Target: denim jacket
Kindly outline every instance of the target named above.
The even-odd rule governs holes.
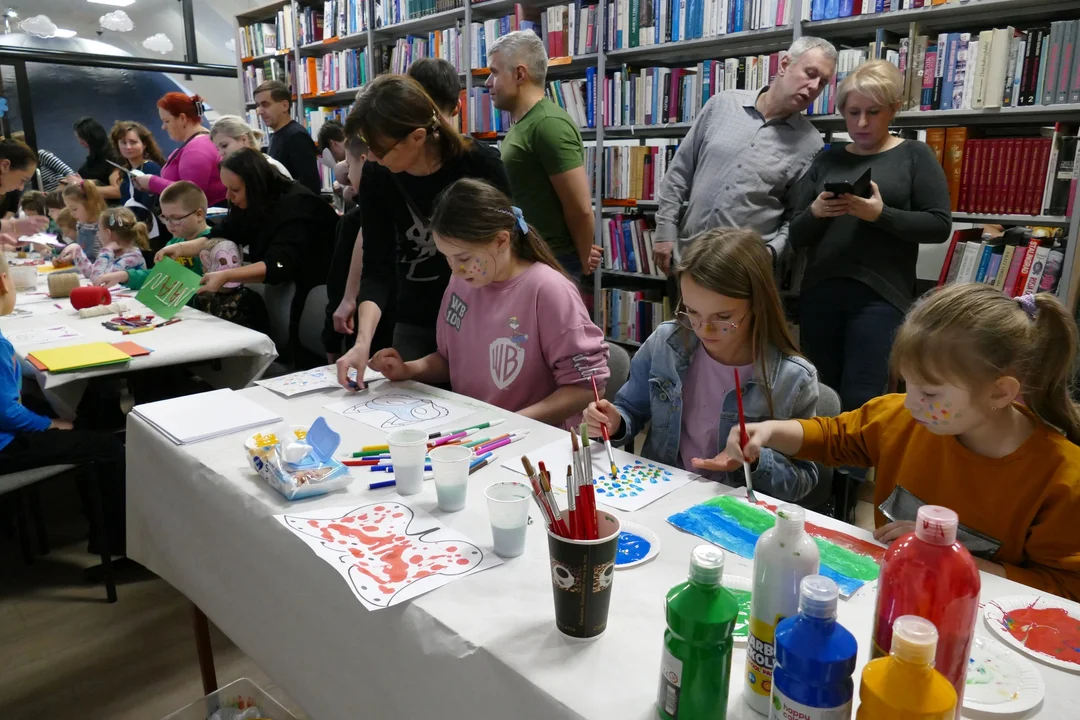
[[[618,393],[614,403],[623,418],[623,432],[611,442],[621,444],[634,436],[650,423],[642,454],[649,459],[678,467],[681,428],[683,383],[692,357],[700,341],[690,333],[681,333],[678,323],[669,321],[661,324],[633,357],[628,380]],[[818,379],[814,366],[803,358],[783,355],[771,347],[768,362],[775,414],[770,415],[765,386],[757,376],[760,371],[755,364],[755,378],[743,380],[742,391],[747,423],[771,419],[810,418],[815,414],[818,397]],[[750,477],[754,488],[780,500],[794,502],[807,495],[818,483],[818,470],[812,462],[792,459],[767,448],[762,453]],[[718,429],[718,448],[725,448],[730,429],[738,424],[737,397],[730,391],[725,398],[717,398],[721,413]],[[745,482],[743,471],[726,472],[725,484],[740,487]]]

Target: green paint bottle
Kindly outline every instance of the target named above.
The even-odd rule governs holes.
[[[668,720],[724,720],[727,711],[730,673],[733,649],[733,632],[739,610],[736,598],[722,586],[724,553],[713,545],[700,545],[692,551],[689,577],[687,581],[672,588],[666,596],[666,617],[668,629],[665,633],[658,697],[658,717]]]

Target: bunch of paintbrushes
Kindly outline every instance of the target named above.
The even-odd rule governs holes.
[[[563,537],[570,538],[569,529],[554,498],[551,487],[550,476],[543,462],[539,462],[539,472],[534,467],[526,456],[522,456],[521,460],[532,487],[534,498],[544,518],[547,528],[553,532]]]
[[[534,497],[549,529],[562,537],[575,540],[598,540],[598,530],[594,484],[592,473],[591,445],[587,433],[587,428],[584,424],[571,432],[572,464],[567,466],[566,481],[567,505],[567,518],[563,517],[551,488],[551,476],[543,462],[539,462],[539,471],[535,470],[526,455],[521,458],[524,469],[532,485]]]

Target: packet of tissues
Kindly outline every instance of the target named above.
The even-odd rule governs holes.
[[[251,466],[266,482],[290,500],[311,497],[346,487],[351,479],[348,469],[333,456],[340,443],[340,435],[330,428],[323,417],[319,417],[305,432],[295,429],[267,434],[256,434],[249,438],[246,445]]]

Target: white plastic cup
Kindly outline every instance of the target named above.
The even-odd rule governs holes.
[[[524,551],[529,510],[532,494],[531,488],[523,483],[504,481],[489,485],[485,492],[488,504],[494,548],[494,552],[500,557],[509,558],[520,556]]]
[[[387,440],[391,457],[397,492],[401,495],[411,495],[420,493],[423,486],[425,458],[427,454],[428,433],[421,430],[406,428],[390,432]]]
[[[470,462],[476,457],[470,448],[459,445],[446,445],[433,449],[430,454],[439,509],[445,512],[455,512],[465,509]]]

